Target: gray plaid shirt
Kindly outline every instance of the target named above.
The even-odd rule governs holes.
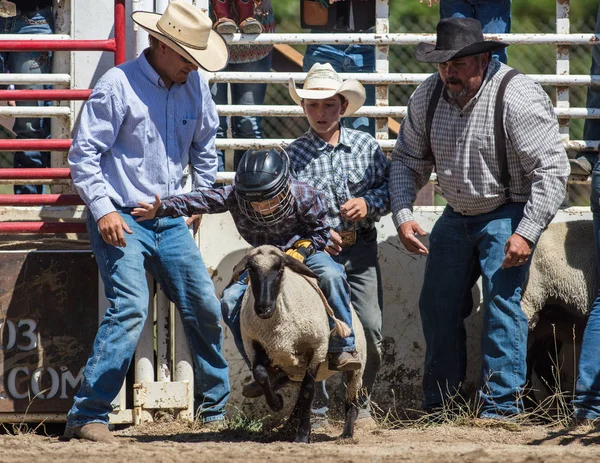
[[[490,64],[480,90],[462,109],[443,91],[433,118],[431,133],[431,147],[441,188],[448,203],[456,212],[470,216],[491,212],[504,203],[503,185],[495,149],[494,126],[494,107],[498,88],[502,78],[511,68],[494,60]],[[524,75],[516,75],[508,85],[504,99],[504,116],[511,197],[514,202],[525,202],[524,215],[515,232],[535,243],[565,198],[566,183],[570,170],[565,150],[561,141],[551,101],[539,85]],[[438,78],[437,72],[420,85],[409,100],[407,116],[404,120],[392,156],[389,187],[394,221],[396,226],[413,219],[412,207],[417,191],[427,183],[434,166],[434,160],[429,154],[425,120],[428,105]]]

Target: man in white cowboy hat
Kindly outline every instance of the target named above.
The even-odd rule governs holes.
[[[292,169],[299,179],[326,193],[329,208],[328,219],[331,230],[327,249],[335,262],[344,268],[351,291],[351,302],[363,326],[367,341],[367,361],[362,383],[370,395],[381,362],[382,322],[382,290],[378,258],[377,235],[375,224],[381,217],[389,212],[388,179],[389,162],[376,141],[369,133],[344,127],[340,122],[340,118],[354,114],[365,102],[365,90],[357,80],[343,81],[330,64],[315,63],[308,73],[302,89],[297,89],[293,79],[289,83],[289,92],[294,101],[302,106],[311,128],[286,148],[290,157]],[[370,416],[364,407],[359,416]]]
[[[409,252],[428,257],[419,305],[424,335],[427,343],[423,384],[426,410],[435,410],[452,401],[450,397],[459,393],[466,374],[466,335],[463,321],[472,310],[471,287],[482,276],[484,320],[482,330],[482,373],[478,399],[481,417],[495,419],[513,417],[523,410],[522,395],[526,379],[526,354],[528,322],[520,307],[520,300],[534,246],[541,233],[555,215],[564,198],[569,168],[551,101],[539,85],[491,57],[491,52],[507,45],[501,42],[484,41],[479,21],[468,18],[451,18],[438,22],[436,45],[418,44],[414,57],[419,61],[437,63],[438,71],[419,86],[411,98],[392,157],[390,188],[393,217],[401,241]],[[419,189],[427,183],[434,165],[441,189],[448,204],[431,232],[428,249],[417,237],[427,235],[413,218],[412,205]]]
[[[111,404],[121,388],[148,312],[148,295],[146,271],[150,273],[180,310],[194,361],[195,377],[195,400],[200,419],[205,423],[216,423],[223,419],[229,394],[228,367],[222,353],[221,309],[213,284],[184,219],[164,217],[138,224],[130,213],[139,200],[153,201],[156,191],[162,198],[183,192],[183,171],[189,164],[195,188],[208,187],[214,183],[217,167],[215,145],[218,117],[207,83],[197,72],[199,66],[215,72],[227,64],[228,46],[212,28],[211,20],[196,7],[181,1],[171,1],[163,15],[147,12],[135,12],[131,19],[150,33],[150,46],[136,59],[109,70],[98,82],[84,107],[69,156],[73,182],[88,207],[87,222],[88,233],[110,305],[100,325],[83,375],[84,379],[69,413],[65,436],[105,442],[116,442],[107,427]]]

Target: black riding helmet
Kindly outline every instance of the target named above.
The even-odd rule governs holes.
[[[253,222],[261,224],[274,224],[285,218],[291,213],[293,205],[293,197],[290,191],[289,160],[285,152],[280,152],[274,149],[267,150],[248,150],[243,156],[237,168],[234,182],[238,203],[243,213]],[[277,198],[279,202],[275,207],[261,210],[256,203],[262,203]],[[254,208],[251,203],[255,203]]]

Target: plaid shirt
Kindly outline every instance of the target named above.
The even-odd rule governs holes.
[[[372,228],[375,222],[390,211],[388,188],[389,163],[376,140],[369,134],[341,126],[340,138],[336,147],[325,142],[311,129],[285,148],[290,158],[292,169],[299,180],[303,181],[324,192],[328,201],[328,220],[331,227],[338,231],[350,231],[363,228],[368,229]],[[341,218],[340,207],[350,199],[363,197],[367,205],[367,217],[358,223]]]
[[[324,250],[329,237],[329,227],[326,223],[327,206],[325,196],[313,188],[294,179],[291,179],[290,188],[291,193],[296,200],[293,205],[293,212],[285,219],[275,224],[265,225],[254,223],[245,215],[239,206],[235,192],[235,186],[229,185],[218,188],[196,190],[187,194],[183,194],[164,199],[157,212],[157,216],[190,216],[196,214],[210,214],[230,212],[240,235],[250,244],[255,247],[267,244],[274,245],[285,251],[293,246],[298,239],[310,239],[317,250]]]
[[[494,126],[494,109],[498,87],[504,75],[511,69],[507,66],[494,60],[490,64],[481,87],[476,95],[462,109],[443,91],[433,118],[431,132],[431,145],[439,183],[450,206],[457,212],[470,216],[491,212],[504,203],[503,186],[495,149]],[[535,243],[555,215],[565,196],[567,178],[570,172],[565,150],[561,141],[551,101],[539,85],[524,75],[517,75],[508,84],[504,98],[504,118],[507,146],[507,162],[511,180],[509,186],[512,202],[525,202],[524,215],[515,232]],[[435,73],[421,85],[410,98],[407,116],[404,120],[392,156],[390,179],[390,192],[394,221],[396,226],[413,219],[412,206],[418,190],[427,183],[434,166],[434,161],[429,152],[425,120],[427,108],[438,77]]]

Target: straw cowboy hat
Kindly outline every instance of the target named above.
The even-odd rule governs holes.
[[[431,44],[423,43],[419,43],[416,48],[414,56],[417,61],[432,63],[442,63],[453,59],[485,53],[491,52],[508,46],[508,44],[500,41],[485,41],[480,22],[472,18],[448,18],[440,20],[437,26],[437,37],[435,46]]]
[[[212,29],[212,22],[209,17],[193,5],[175,0],[170,2],[162,15],[153,12],[137,11],[132,14],[132,20],[154,37],[167,45],[185,58],[210,72],[215,72],[224,68],[227,64],[229,57],[228,45],[219,34]]]
[[[321,64],[316,62],[308,72],[304,84],[303,89],[297,89],[293,78],[290,78],[288,86],[290,95],[297,104],[301,104],[301,100],[306,99],[326,99],[338,94],[342,95],[348,102],[348,106],[344,116],[350,116],[355,112],[364,104],[366,96],[364,87],[359,81],[351,79],[344,82],[329,63]]]

